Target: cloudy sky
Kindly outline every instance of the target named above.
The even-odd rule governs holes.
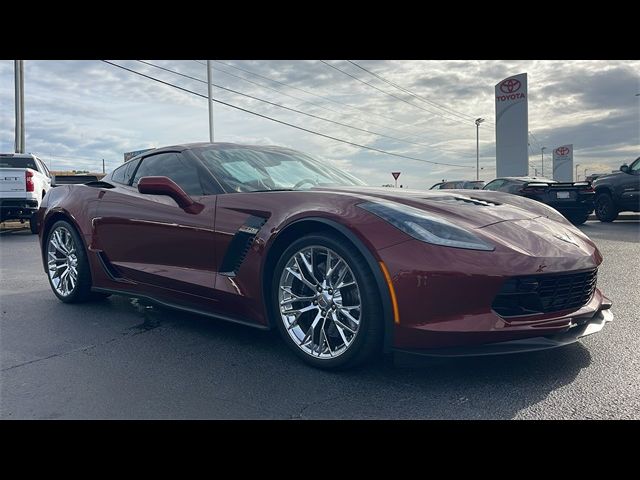
[[[530,167],[541,169],[540,147],[545,146],[545,170],[549,173],[551,149],[562,144],[574,143],[574,162],[581,165],[579,174],[610,171],[640,155],[640,86],[640,61],[359,61],[233,61],[213,62],[213,83],[267,101],[272,104],[214,87],[214,98],[245,109],[322,134],[385,151],[454,166],[432,164],[371,151],[306,132],[220,104],[214,105],[215,141],[283,145],[329,160],[373,185],[394,183],[390,171],[402,171],[400,182],[412,188],[426,188],[443,179],[471,179],[475,177],[476,130],[473,118],[482,117],[488,121],[480,127],[481,179],[489,180],[495,177],[494,84],[508,76],[527,71],[529,84]],[[207,100],[98,61],[31,61],[25,61],[26,150],[44,158],[54,170],[73,169],[100,171],[103,157],[108,171],[123,162],[123,152],[178,143],[208,140]],[[202,94],[206,95],[206,69],[201,60],[147,61],[152,64],[196,78],[192,79],[137,61],[115,61],[122,66]],[[0,59],[0,152],[14,151],[14,104],[13,61]]]

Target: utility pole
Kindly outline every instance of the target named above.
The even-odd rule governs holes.
[[[105,162],[103,158],[102,160],[102,172],[104,175],[105,171]]]
[[[15,153],[25,153],[24,111],[24,69],[23,60],[15,60],[14,63],[15,87]]]
[[[209,136],[210,142],[214,143],[214,124],[213,113],[212,90],[211,67],[211,61],[207,59],[207,73],[208,95],[208,102],[209,124]]]
[[[541,170],[541,174],[544,178],[544,149],[545,151],[546,147],[541,147],[542,161]]]
[[[476,180],[479,180],[479,128],[480,124],[485,120],[482,118],[477,118],[475,121],[477,133],[477,155],[476,176]]]

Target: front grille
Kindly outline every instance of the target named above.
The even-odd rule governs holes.
[[[510,317],[532,315],[544,313],[549,313],[571,309],[576,310],[588,303],[592,296],[596,287],[597,277],[597,268],[592,270],[575,273],[559,274],[547,274],[517,277],[511,278],[504,283],[501,290],[494,300],[492,307],[494,311],[503,317]]]

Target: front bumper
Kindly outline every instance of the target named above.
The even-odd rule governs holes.
[[[582,316],[573,318],[567,331],[557,334],[507,341],[459,347],[424,349],[396,349],[394,351],[417,355],[436,357],[454,357],[483,356],[522,353],[544,350],[561,347],[574,343],[580,339],[600,331],[605,324],[613,320],[613,314],[609,308],[611,304],[602,304],[607,308],[599,310],[592,316]]]

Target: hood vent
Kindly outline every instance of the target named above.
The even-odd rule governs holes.
[[[428,197],[423,200],[446,203],[451,204],[464,205],[487,206],[497,206],[501,203],[489,202],[484,200],[468,197],[463,197],[451,195],[446,196],[438,197]]]

